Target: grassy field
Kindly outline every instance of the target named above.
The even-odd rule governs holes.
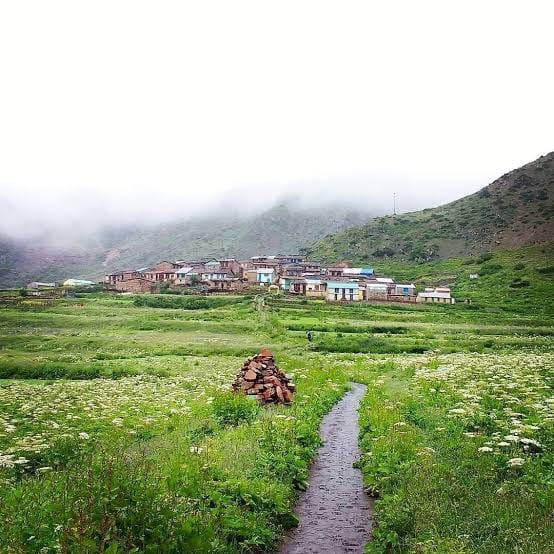
[[[317,432],[320,420],[354,380],[369,384],[361,411],[361,466],[368,489],[375,494],[377,527],[369,552],[553,552],[554,534],[551,519],[554,508],[554,328],[547,306],[524,310],[518,304],[455,306],[334,305],[281,298],[219,297],[208,303],[188,298],[113,296],[99,294],[55,301],[21,298],[0,308],[0,552],[258,552],[274,550],[284,531],[297,523],[293,510],[296,494],[307,486],[308,466],[319,444]],[[245,358],[268,346],[282,369],[293,375],[298,389],[293,406],[263,408],[229,392],[229,385]],[[313,343],[306,342],[306,330],[314,331]]]

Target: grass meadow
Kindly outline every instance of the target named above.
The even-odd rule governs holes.
[[[319,445],[318,428],[321,418],[346,391],[351,380],[369,384],[360,412],[361,467],[367,488],[375,497],[376,530],[367,552],[554,552],[554,329],[550,313],[539,306],[531,310],[458,305],[450,306],[330,305],[321,302],[282,298],[220,297],[213,299],[162,296],[143,297],[84,294],[54,301],[23,297],[0,306],[0,552],[105,552],[263,552],[275,550],[284,532],[297,523],[293,510],[297,493],[307,487],[309,465]],[[264,347],[271,348],[280,367],[293,376],[298,389],[293,406],[264,408],[228,390],[244,359]],[[314,342],[306,342],[307,330],[313,330]]]

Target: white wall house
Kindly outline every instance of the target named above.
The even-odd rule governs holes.
[[[274,275],[275,273],[273,268],[260,268],[256,270],[257,282],[262,285],[268,285],[273,284],[274,280]]]
[[[423,302],[446,303],[453,304],[455,303],[455,299],[451,297],[451,292],[450,288],[444,287],[431,288],[429,287],[422,292],[418,293],[417,302]]]
[[[416,288],[414,284],[396,284],[394,288],[394,294],[396,295],[411,296],[415,296],[416,292]]]
[[[328,280],[327,282],[326,299],[330,301],[356,301],[361,300],[360,288],[358,282],[354,281],[338,281]]]

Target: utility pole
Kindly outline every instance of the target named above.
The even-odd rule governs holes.
[[[393,215],[396,215],[396,192],[394,192],[393,195]]]

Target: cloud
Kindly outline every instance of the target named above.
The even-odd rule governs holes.
[[[262,209],[285,195],[297,194],[305,204],[327,201],[363,202],[384,210],[390,208],[392,191],[397,191],[401,210],[432,206],[478,189],[501,174],[552,150],[551,130],[554,126],[552,71],[548,71],[553,42],[550,26],[554,10],[550,2],[469,2],[381,3],[282,2],[276,5],[253,1],[197,3],[98,2],[91,4],[59,2],[4,3],[0,13],[0,232],[13,236],[86,234],[101,226],[160,221],[212,212],[215,208],[241,213]]]

